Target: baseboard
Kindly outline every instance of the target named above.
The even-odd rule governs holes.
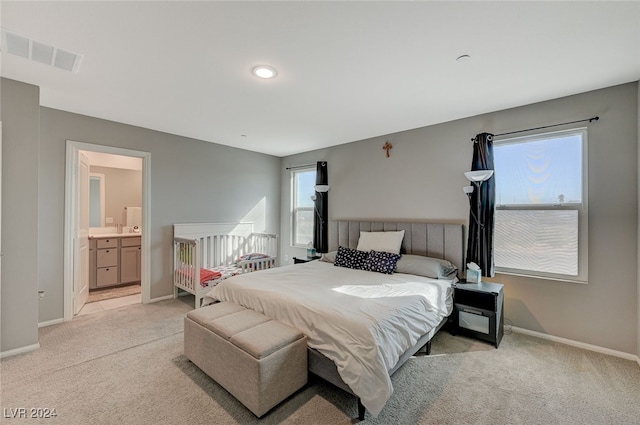
[[[39,343],[35,343],[37,344],[34,344],[18,348],[2,352],[0,352],[0,358],[4,358],[33,351],[40,348],[40,347]]]
[[[165,296],[150,299],[149,302],[150,303],[161,302],[159,301],[169,300],[174,298],[173,294]]]
[[[560,337],[555,336],[526,329],[513,326],[511,327],[514,333],[515,332],[540,338],[588,350],[625,359],[635,361],[640,365],[640,358],[636,355],[606,348],[581,342]]]
[[[43,322],[38,323],[38,328],[46,327],[49,326],[62,323],[64,322],[64,319],[62,318],[58,318],[60,319],[55,319]]]

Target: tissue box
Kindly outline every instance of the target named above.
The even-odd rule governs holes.
[[[468,269],[467,267],[466,275],[466,279],[467,283],[480,283],[481,281],[481,272],[480,270],[476,270]]]

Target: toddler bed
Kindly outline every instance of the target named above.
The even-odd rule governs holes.
[[[178,296],[181,290],[195,295],[195,308],[200,308],[205,294],[213,287],[223,280],[236,275],[276,267],[277,253],[277,238],[276,234],[258,233],[252,233],[253,224],[249,223],[200,223],[196,224],[174,224],[174,230],[173,251],[174,255],[173,264],[174,298]]]

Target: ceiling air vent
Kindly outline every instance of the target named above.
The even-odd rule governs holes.
[[[38,41],[32,40],[22,35],[14,33],[2,28],[1,31],[1,51],[12,54],[44,64],[52,66],[70,72],[77,73],[83,57],[82,55],[71,52]]]

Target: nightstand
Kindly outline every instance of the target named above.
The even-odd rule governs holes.
[[[455,285],[454,293],[453,332],[474,337],[492,343],[497,349],[504,333],[504,322],[503,311],[504,301],[503,284],[484,282],[476,284],[460,282]]]
[[[316,260],[321,258],[321,256],[316,256],[310,257],[306,256],[308,257],[293,257],[294,263],[295,264],[305,263],[311,261]]]

